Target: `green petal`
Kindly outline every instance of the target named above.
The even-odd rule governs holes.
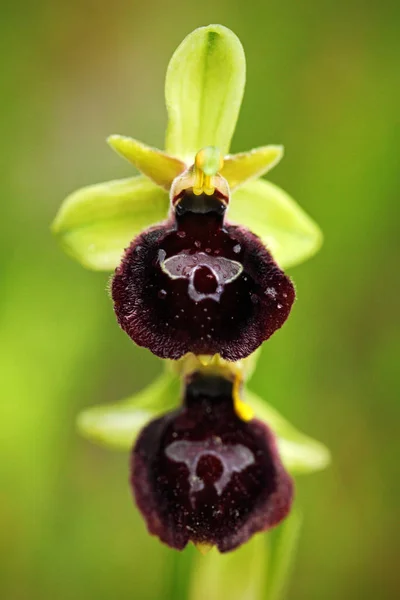
[[[97,406],[84,410],[78,417],[77,423],[80,433],[91,440],[112,448],[126,450],[131,448],[138,434],[147,423],[159,415],[177,407],[180,402],[180,384],[178,378],[166,371],[153,383],[138,393],[124,400],[113,404]]]
[[[124,250],[135,236],[145,228],[158,222],[166,217],[169,205],[168,194],[143,176],[113,181],[85,187],[71,194],[63,203],[52,226],[52,230],[67,253],[87,268],[95,270],[114,270],[119,263]]]
[[[283,146],[269,145],[264,147],[256,148],[248,152],[225,156],[224,163],[221,174],[228,182],[231,190],[233,190],[251,179],[260,177],[269,171],[280,161],[283,156]]]
[[[172,181],[186,169],[186,165],[182,161],[159,150],[146,145],[132,138],[118,135],[112,135],[106,140],[115,151],[126,159],[145,175],[150,178],[153,182],[169,191]]]
[[[195,30],[185,38],[173,55],[169,64],[166,77],[165,92],[169,121],[167,132],[166,145],[167,152],[178,156],[189,163],[193,162],[196,152],[206,146],[217,146],[224,155],[228,153],[231,140],[235,127],[244,91],[245,79],[245,57],[242,45],[234,33],[222,25],[209,25]]]
[[[265,600],[264,583],[268,566],[268,543],[265,535],[255,535],[251,540],[234,551],[224,554],[219,554],[217,550],[213,549],[205,556],[198,555],[193,566],[189,594],[189,600],[221,600],[225,599],[234,600]]]
[[[330,462],[330,454],[328,450],[324,445],[300,432],[280,415],[277,411],[254,393],[247,390],[245,394],[245,400],[254,409],[256,417],[262,420],[269,425],[276,435],[278,440],[278,446],[281,458],[287,470],[293,474],[305,474],[324,469]]]
[[[322,244],[322,233],[316,224],[287,193],[272,183],[260,179],[247,183],[233,194],[229,209],[227,218],[231,222],[243,225],[259,236],[271,252],[277,262],[283,269],[301,263],[315,254]]]

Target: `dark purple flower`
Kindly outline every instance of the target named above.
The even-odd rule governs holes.
[[[254,533],[267,530],[280,522],[289,512],[293,494],[293,482],[281,463],[273,434],[266,425],[255,419],[245,422],[235,414],[232,382],[220,376],[195,373],[187,382],[183,407],[151,422],[141,433],[133,449],[131,480],[137,504],[147,522],[148,530],[174,549],[183,549],[190,540],[197,544],[214,545],[222,552],[230,551],[248,540]]]
[[[177,359],[189,352],[212,355],[218,353],[227,360],[235,361],[246,357],[283,325],[289,314],[295,295],[291,281],[279,268],[259,238],[243,227],[231,225],[223,221],[229,198],[216,189],[212,195],[194,193],[192,189],[183,189],[173,200],[174,212],[168,221],[147,230],[134,240],[126,251],[121,264],[117,269],[112,284],[112,294],[116,314],[120,325],[137,344],[148,348],[160,358]]]

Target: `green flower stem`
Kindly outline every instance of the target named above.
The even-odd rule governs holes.
[[[266,600],[284,600],[287,588],[295,558],[302,523],[302,519],[298,511],[294,508],[288,518],[279,526],[277,533],[277,538],[275,541],[269,579],[267,585],[267,593]]]
[[[170,567],[170,575],[168,593],[163,600],[187,600],[193,571],[194,571],[199,552],[193,544],[189,544],[183,551],[179,552],[172,550],[169,551]]]
[[[192,575],[188,599],[193,600],[265,600],[265,580],[268,575],[269,563],[269,540],[266,534],[257,534],[250,541],[234,551],[226,554],[220,554],[214,549],[210,550],[208,554],[203,557],[200,553],[194,558]]]
[[[248,543],[231,553],[222,556],[215,550],[211,550],[207,555],[203,556],[199,553],[195,555],[191,554],[191,575],[188,600],[284,600],[295,558],[302,521],[300,514],[294,509],[291,514],[275,531],[254,536]],[[178,557],[187,569],[187,557]],[[182,563],[176,573],[179,577],[182,570]],[[184,595],[175,597],[186,597],[181,586],[180,591]]]

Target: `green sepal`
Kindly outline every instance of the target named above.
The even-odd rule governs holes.
[[[220,174],[227,180],[232,191],[243,184],[252,179],[260,177],[269,171],[282,159],[284,152],[283,146],[272,145],[268,145],[245,152],[226,156],[224,160],[224,164]]]
[[[166,151],[177,156],[189,164],[193,162],[196,152],[205,146],[217,146],[224,155],[228,153],[231,140],[236,124],[245,87],[245,57],[242,45],[234,33],[222,25],[210,25],[195,30],[187,36],[173,54],[167,70],[165,88],[166,103],[169,119],[166,140]]]
[[[112,135],[107,138],[108,144],[119,154],[135,166],[140,171],[158,185],[169,191],[172,181],[187,168],[184,162],[158,149],[146,145],[130,137],[118,135]]]
[[[111,271],[119,264],[123,251],[143,229],[155,224],[166,218],[169,206],[168,193],[143,176],[132,178],[107,182],[82,188],[68,196],[62,205],[52,225],[52,229],[66,253],[89,269]]]
[[[287,193],[277,186],[267,181],[261,179],[248,182],[234,192],[228,211],[227,221],[244,226],[260,237],[263,242],[271,252],[278,264],[283,268],[291,267],[305,261],[316,253],[322,244],[322,232],[316,224]]]
[[[80,433],[93,441],[112,448],[126,450],[131,448],[137,436],[147,423],[158,416],[179,406],[180,402],[180,380],[170,372],[166,371],[151,384],[136,394],[126,399],[113,404],[96,406],[86,409],[78,415],[77,424]]]
[[[265,401],[249,390],[245,390],[244,399],[253,409],[257,418],[263,421],[271,427],[277,437],[279,453],[283,463],[287,470],[292,474],[306,474],[321,470],[328,466],[330,462],[330,452],[323,444],[311,438],[300,432],[290,423]]]

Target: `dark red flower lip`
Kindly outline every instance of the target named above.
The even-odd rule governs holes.
[[[218,354],[230,361],[240,360],[254,351],[284,323],[288,316],[295,297],[294,287],[290,280],[279,268],[268,251],[257,237],[243,227],[226,224],[224,220],[224,209],[217,196],[195,196],[186,191],[186,197],[177,205],[184,207],[181,215],[174,214],[170,220],[146,231],[132,242],[115,274],[112,283],[112,294],[116,316],[121,327],[138,345],[146,347],[161,358],[177,359],[189,352],[196,354]],[[193,212],[192,202],[208,207],[205,213]]]
[[[131,482],[137,504],[146,521],[149,531],[171,547],[182,550],[190,540],[196,544],[217,546],[221,552],[227,552],[241,545],[257,532],[265,531],[278,524],[289,513],[293,495],[293,483],[283,466],[279,456],[274,436],[265,424],[255,419],[245,422],[235,414],[232,382],[219,376],[194,373],[187,382],[183,407],[151,422],[141,433],[132,452]]]

